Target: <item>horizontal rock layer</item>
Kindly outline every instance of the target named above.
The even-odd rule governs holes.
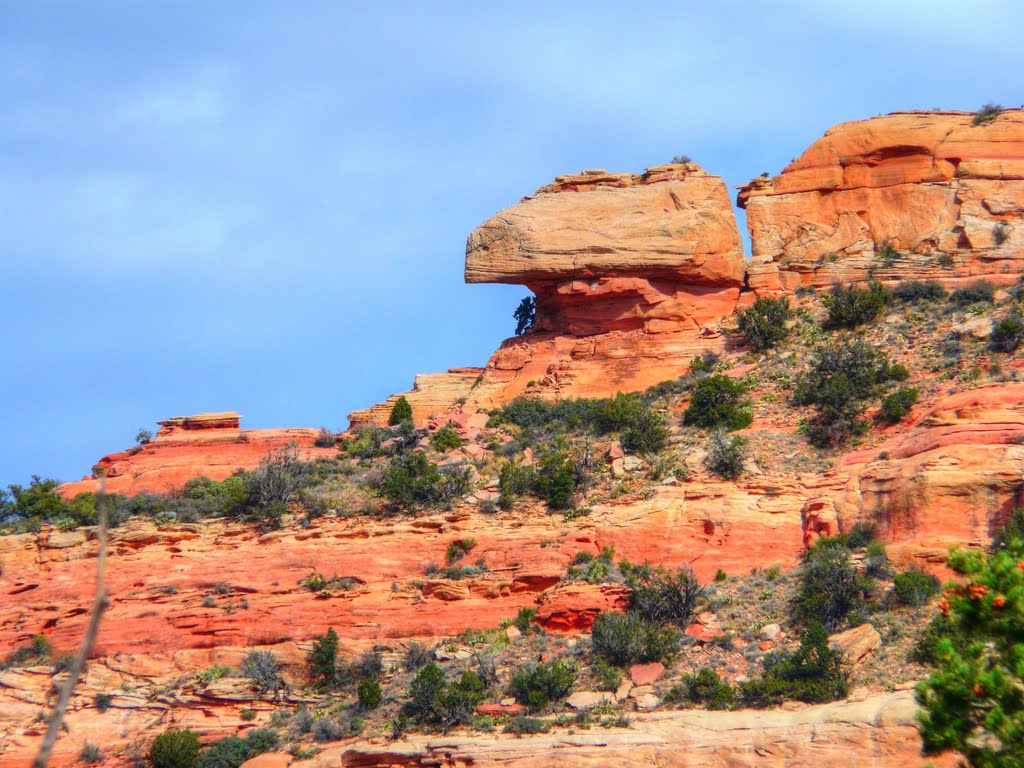
[[[337,454],[335,448],[315,448],[318,430],[299,428],[252,430],[240,430],[238,413],[230,412],[223,414],[204,414],[194,417],[180,417],[160,422],[161,428],[154,440],[127,450],[105,456],[94,466],[94,475],[104,475],[106,492],[130,495],[142,492],[165,493],[180,489],[187,482],[195,477],[206,476],[218,481],[227,478],[239,469],[253,469],[270,454],[283,450],[295,450],[299,458],[308,461]],[[91,477],[59,486],[58,492],[67,498],[97,490],[96,480]]]
[[[985,276],[1012,283],[1024,266],[1024,110],[1006,110],[988,124],[973,126],[973,114],[960,112],[905,112],[834,126],[775,178],[758,178],[740,189],[739,204],[746,209],[753,254],[748,270],[750,287],[759,292],[791,291],[802,286],[820,287],[873,277],[887,281],[933,278],[953,283]],[[897,252],[894,258],[879,258],[887,246]]]
[[[412,408],[414,422],[422,426],[431,416],[438,415],[458,406],[460,402],[465,400],[484,372],[483,368],[475,367],[451,368],[445,373],[420,374],[415,377],[413,389],[393,395],[382,402],[349,414],[350,428],[387,425],[393,408],[400,397],[405,397]]]
[[[725,185],[721,178],[707,175],[695,164],[658,167],[639,177],[628,174],[610,175],[602,171],[564,177],[514,206],[502,210],[471,233],[467,241],[465,278],[468,283],[487,282],[536,283],[588,277],[636,275],[670,278],[690,284],[737,284],[742,280],[744,261],[738,232]]]
[[[734,768],[738,766],[785,766],[789,768],[839,768],[857,764],[879,768],[933,765],[937,767],[956,765],[951,757],[925,760],[921,757],[912,693],[905,691],[855,701],[807,707],[796,711],[742,711],[728,712],[682,711],[634,715],[630,727],[517,737],[507,735],[463,736],[414,736],[390,745],[358,744],[327,750],[314,760],[315,768],[340,765],[349,768],[413,768],[469,766],[476,768],[529,768],[607,766],[657,766],[667,768]]]

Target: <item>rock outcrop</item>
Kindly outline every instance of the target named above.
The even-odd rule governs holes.
[[[1009,383],[975,388],[943,398],[922,413],[913,428],[870,449],[857,451],[842,457],[841,466],[851,476],[848,491],[836,495],[836,513],[840,527],[846,531],[859,519],[880,523],[886,538],[895,544],[891,554],[903,553],[903,559],[940,564],[951,546],[964,544],[981,545],[987,543],[1017,505],[1021,504],[1020,492],[1024,476],[1024,383]]]
[[[350,427],[354,429],[371,426],[387,426],[393,406],[399,398],[405,396],[412,409],[414,422],[419,425],[423,424],[432,416],[444,413],[457,406],[466,399],[483,374],[483,369],[478,367],[451,368],[445,373],[420,374],[415,377],[413,389],[405,392],[394,394],[382,402],[349,414]]]
[[[640,176],[592,171],[561,177],[518,204],[500,212],[472,232],[467,241],[466,282],[503,282],[525,284],[536,294],[536,317],[532,332],[506,341],[489,361],[482,380],[469,396],[468,407],[490,407],[524,393],[542,396],[599,396],[640,389],[684,373],[691,358],[705,349],[721,349],[724,343],[718,325],[735,310],[743,286],[744,260],[738,231],[723,181],[693,164],[654,167]]]
[[[314,444],[319,430],[300,428],[245,430],[240,429],[240,415],[235,412],[216,412],[173,418],[158,422],[160,429],[154,439],[131,449],[107,455],[98,461],[93,470],[94,476],[105,475],[107,492],[129,495],[142,492],[165,493],[176,490],[195,477],[206,476],[219,482],[239,469],[253,469],[269,454],[279,450],[294,448],[301,459],[308,460],[336,454],[335,448],[317,448]],[[66,498],[96,490],[96,481],[90,477],[64,484],[57,490]]]
[[[955,766],[953,756],[927,759],[921,757],[912,692],[902,691],[853,701],[807,707],[794,711],[676,711],[634,715],[629,728],[529,736],[413,736],[387,746],[359,743],[327,750],[314,760],[315,768],[340,765],[355,768],[426,768],[430,766],[472,766],[476,768],[546,768],[550,766],[600,766],[653,765],[669,768],[725,768],[734,766],[832,768],[860,764],[883,768],[932,765]]]
[[[750,287],[761,294],[874,278],[886,281],[933,278],[950,284],[986,276],[996,282],[1014,282],[1024,265],[1024,110],[1005,110],[990,122],[974,126],[972,112],[904,112],[836,125],[774,178],[758,178],[741,188],[737,201],[746,209],[753,254],[748,270]]]

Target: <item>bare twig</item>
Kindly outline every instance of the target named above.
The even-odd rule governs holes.
[[[49,716],[46,733],[33,763],[33,768],[46,768],[51,758],[55,744],[63,726],[65,714],[72,694],[91,653],[98,631],[102,614],[107,604],[105,584],[105,576],[108,541],[108,520],[107,497],[105,491],[105,478],[100,478],[96,495],[96,505],[99,519],[97,532],[99,543],[97,563],[95,596],[86,631],[68,677],[60,691],[57,702]]]

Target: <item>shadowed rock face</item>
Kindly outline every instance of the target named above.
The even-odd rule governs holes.
[[[758,292],[790,291],[801,286],[823,286],[873,277],[884,280],[935,278],[951,284],[984,276],[1011,283],[1024,266],[1024,111],[1008,109],[988,124],[973,126],[971,112],[920,112],[898,113],[834,126],[775,178],[757,178],[740,189],[738,203],[746,209],[753,253],[749,271],[749,285]],[[884,258],[886,245],[898,252],[894,257]]]

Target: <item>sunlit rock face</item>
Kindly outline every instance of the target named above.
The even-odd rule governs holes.
[[[693,163],[653,167],[641,175],[589,171],[560,177],[531,196],[493,216],[470,234],[467,244],[466,282],[501,282],[527,285],[536,296],[536,319],[532,333],[506,341],[489,361],[482,380],[469,397],[470,405],[483,406],[504,402],[528,389],[537,396],[602,396],[619,391],[637,390],[682,374],[694,353],[723,347],[719,324],[735,311],[743,284],[745,264],[739,234],[724,182]]]
[[[774,178],[757,178],[740,189],[738,203],[746,209],[752,248],[748,285],[762,293],[874,278],[886,281],[933,278],[952,285],[985,277],[997,282],[1014,282],[1024,265],[1024,111],[1007,109],[989,122],[974,126],[972,112],[904,112],[836,125]]]

